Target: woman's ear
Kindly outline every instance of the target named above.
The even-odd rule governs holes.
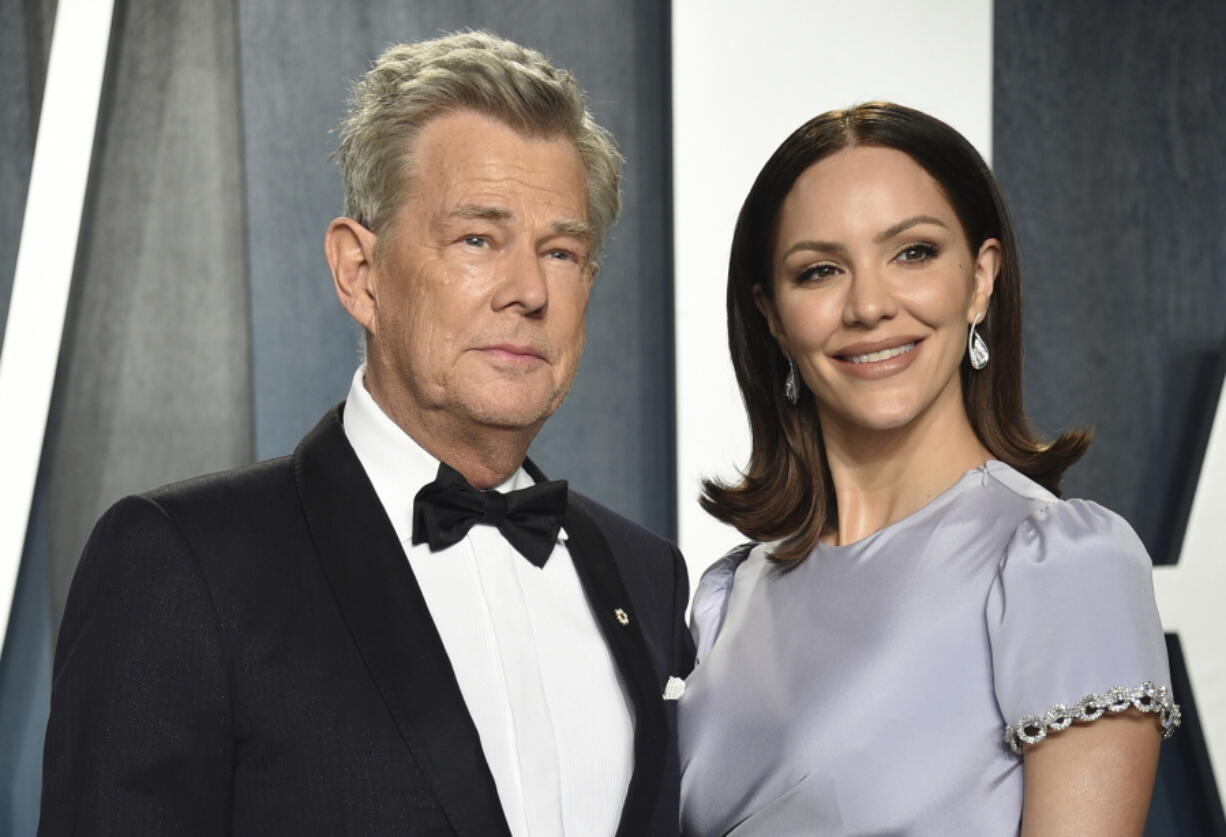
[[[374,254],[376,235],[356,221],[346,217],[338,217],[331,222],[325,235],[324,246],[325,256],[331,270],[335,290],[342,307],[370,334],[377,334],[377,300],[376,289],[377,271]]]
[[[989,238],[981,244],[975,259],[974,274],[974,288],[967,314],[968,323],[981,322],[986,315],[996,279],[1002,266],[1003,252],[999,239]]]
[[[766,294],[760,284],[755,284],[752,290],[754,302],[760,313],[766,320],[770,332],[786,356],[790,358],[791,354],[788,348],[786,338],[780,323],[773,299]]]

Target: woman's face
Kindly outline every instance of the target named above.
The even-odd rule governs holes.
[[[821,418],[871,430],[905,427],[937,402],[960,405],[959,365],[965,352],[968,325],[985,312],[1000,261],[1000,242],[991,238],[972,252],[955,212],[938,183],[907,154],[890,148],[864,146],[842,149],[811,166],[798,179],[782,204],[772,260],[773,300],[756,287],[755,297],[784,353],[794,360],[806,385],[814,393]]]

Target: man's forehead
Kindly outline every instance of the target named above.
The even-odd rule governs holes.
[[[526,133],[496,118],[468,110],[460,110],[433,117],[410,142],[409,157],[428,164],[435,172],[481,179],[487,178],[518,177],[545,169],[560,175],[587,175],[582,155],[574,139],[563,134],[545,135]]]

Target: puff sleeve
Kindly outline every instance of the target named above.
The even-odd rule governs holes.
[[[1119,516],[1090,501],[1056,502],[1032,513],[1016,529],[1005,550],[989,594],[986,615],[996,697],[1005,722],[1004,741],[1019,754],[1023,743],[1034,743],[1077,722],[1088,722],[1132,707],[1159,715],[1165,737],[1179,724],[1179,710],[1169,692],[1170,679],[1163,632],[1154,597],[1151,560],[1131,527]]]
[[[701,663],[708,655],[724,621],[736,571],[757,544],[751,542],[738,546],[720,558],[704,572],[696,588],[691,608],[691,630],[696,648],[696,665]]]

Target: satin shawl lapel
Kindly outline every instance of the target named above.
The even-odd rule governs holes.
[[[572,494],[568,503],[563,525],[567,535],[567,547],[598,625],[621,675],[622,681],[634,705],[635,719],[634,768],[616,837],[639,837],[647,832],[661,790],[667,735],[661,686],[652,664],[649,652],[608,542],[598,525]],[[546,478],[531,460],[525,462],[525,468],[538,483]]]
[[[328,412],[297,448],[293,457],[296,481],[319,560],[368,671],[403,738],[457,835],[472,837],[510,834],[475,725],[469,714],[444,647],[394,529],[346,437],[340,420],[343,404]]]

